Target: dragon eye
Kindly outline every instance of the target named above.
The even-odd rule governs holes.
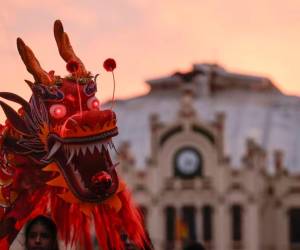
[[[66,112],[66,107],[63,105],[59,104],[55,104],[50,107],[50,113],[53,118],[58,119],[63,118],[66,114],[67,110]]]
[[[100,103],[98,99],[94,96],[94,97],[89,98],[87,102],[87,105],[90,110],[99,110]]]

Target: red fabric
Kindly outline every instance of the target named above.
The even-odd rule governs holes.
[[[101,215],[98,210],[98,208],[96,208],[93,212],[94,219],[94,223],[96,235],[97,240],[101,243],[101,248],[102,246],[103,250],[109,250],[108,248],[108,244],[107,240],[108,236],[104,226],[103,225],[103,221]]]
[[[83,213],[79,204],[68,203],[56,195],[60,193],[65,189],[55,187],[45,186],[32,193],[24,193],[18,197],[13,209],[4,215],[2,219],[9,218],[14,218],[16,222],[0,240],[0,249],[8,250],[7,245],[11,244],[17,232],[32,218],[40,214],[45,214],[51,217],[57,225],[60,236],[66,245],[73,245],[79,242],[85,250],[93,250],[91,238],[91,226],[93,221],[97,240],[102,250],[125,250],[125,245],[121,237],[122,233],[128,236],[129,240],[140,249],[144,249],[144,244],[148,242],[144,229],[141,216],[131,199],[129,192],[125,189],[117,194],[122,204],[121,208],[118,212],[106,204],[90,204],[91,214]]]
[[[118,212],[104,204],[100,204],[96,205],[92,208],[90,217],[82,212],[79,205],[67,203],[56,195],[50,195],[51,199],[49,201],[51,205],[51,216],[57,225],[62,239],[64,240],[66,244],[73,245],[78,241],[87,250],[93,249],[91,243],[91,221],[93,220],[96,235],[99,245],[104,250],[125,250],[125,245],[121,238],[122,233],[127,234],[130,240],[141,249],[144,249],[144,243],[148,242],[142,223],[141,217],[139,211],[134,207],[129,194],[126,190],[119,193],[118,195],[122,203],[122,209]]]
[[[81,240],[80,238],[81,244],[85,250],[93,250],[92,240],[91,239],[90,228],[90,224],[88,220],[88,218],[84,217],[83,220],[82,229]]]
[[[3,238],[5,239],[0,239],[0,249],[3,250],[9,250],[9,244],[7,238]]]
[[[122,218],[122,224],[131,241],[139,247],[139,248],[144,249],[145,245],[149,245],[149,241],[147,236],[146,235],[142,221],[143,221],[141,215],[139,211],[134,204],[131,198],[130,193],[126,190],[120,193],[119,198],[120,198],[122,203],[122,207],[119,213],[120,213],[120,217]]]

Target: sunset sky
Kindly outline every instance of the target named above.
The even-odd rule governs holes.
[[[249,1],[231,0],[113,0],[106,1],[100,0],[55,0],[47,1],[25,0],[2,1],[0,11],[1,91],[12,91],[28,99],[31,93],[23,80],[32,78],[21,61],[16,48],[16,38],[21,37],[32,49],[46,71],[54,70],[62,76],[66,74],[65,63],[59,56],[53,34],[53,24],[56,19],[62,20],[65,30],[69,35],[75,51],[85,64],[86,68],[95,73],[101,73],[99,97],[103,100],[108,100],[112,94],[112,84],[111,75],[105,72],[102,67],[103,61],[110,56],[116,59],[118,65],[116,72],[117,87],[116,94],[117,98],[126,98],[146,93],[148,89],[144,80],[168,75],[176,71],[187,71],[196,63],[207,62],[220,64],[228,70],[270,77],[286,94],[300,95],[300,87],[298,83],[300,68],[300,0],[253,0]]]

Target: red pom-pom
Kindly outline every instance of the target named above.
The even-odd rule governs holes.
[[[78,71],[79,67],[79,63],[76,61],[72,60],[68,62],[66,66],[67,70],[71,73],[76,73]]]
[[[110,72],[114,70],[116,67],[116,63],[114,59],[110,58],[109,58],[105,60],[103,64],[103,66],[105,69],[105,70]]]

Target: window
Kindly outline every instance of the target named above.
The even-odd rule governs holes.
[[[211,206],[207,205],[205,205],[202,209],[202,214],[203,230],[203,240],[206,242],[212,241],[213,237],[212,232],[213,234],[213,217],[212,219],[213,210]]]
[[[191,206],[184,206],[182,209],[183,220],[187,228],[187,234],[188,232],[187,239],[187,240],[194,241],[196,240],[196,232],[195,215],[195,207]]]
[[[290,236],[289,236],[291,245],[292,244],[300,244],[300,208],[294,208],[289,210],[289,232]]]
[[[176,213],[175,212],[175,208],[170,206],[167,206],[165,210],[165,221],[166,239],[167,245],[170,245],[173,241],[174,243],[175,237],[175,217]]]
[[[242,239],[242,209],[240,205],[233,205],[231,208],[231,217],[232,221],[231,225],[232,239],[234,241],[241,241]]]

